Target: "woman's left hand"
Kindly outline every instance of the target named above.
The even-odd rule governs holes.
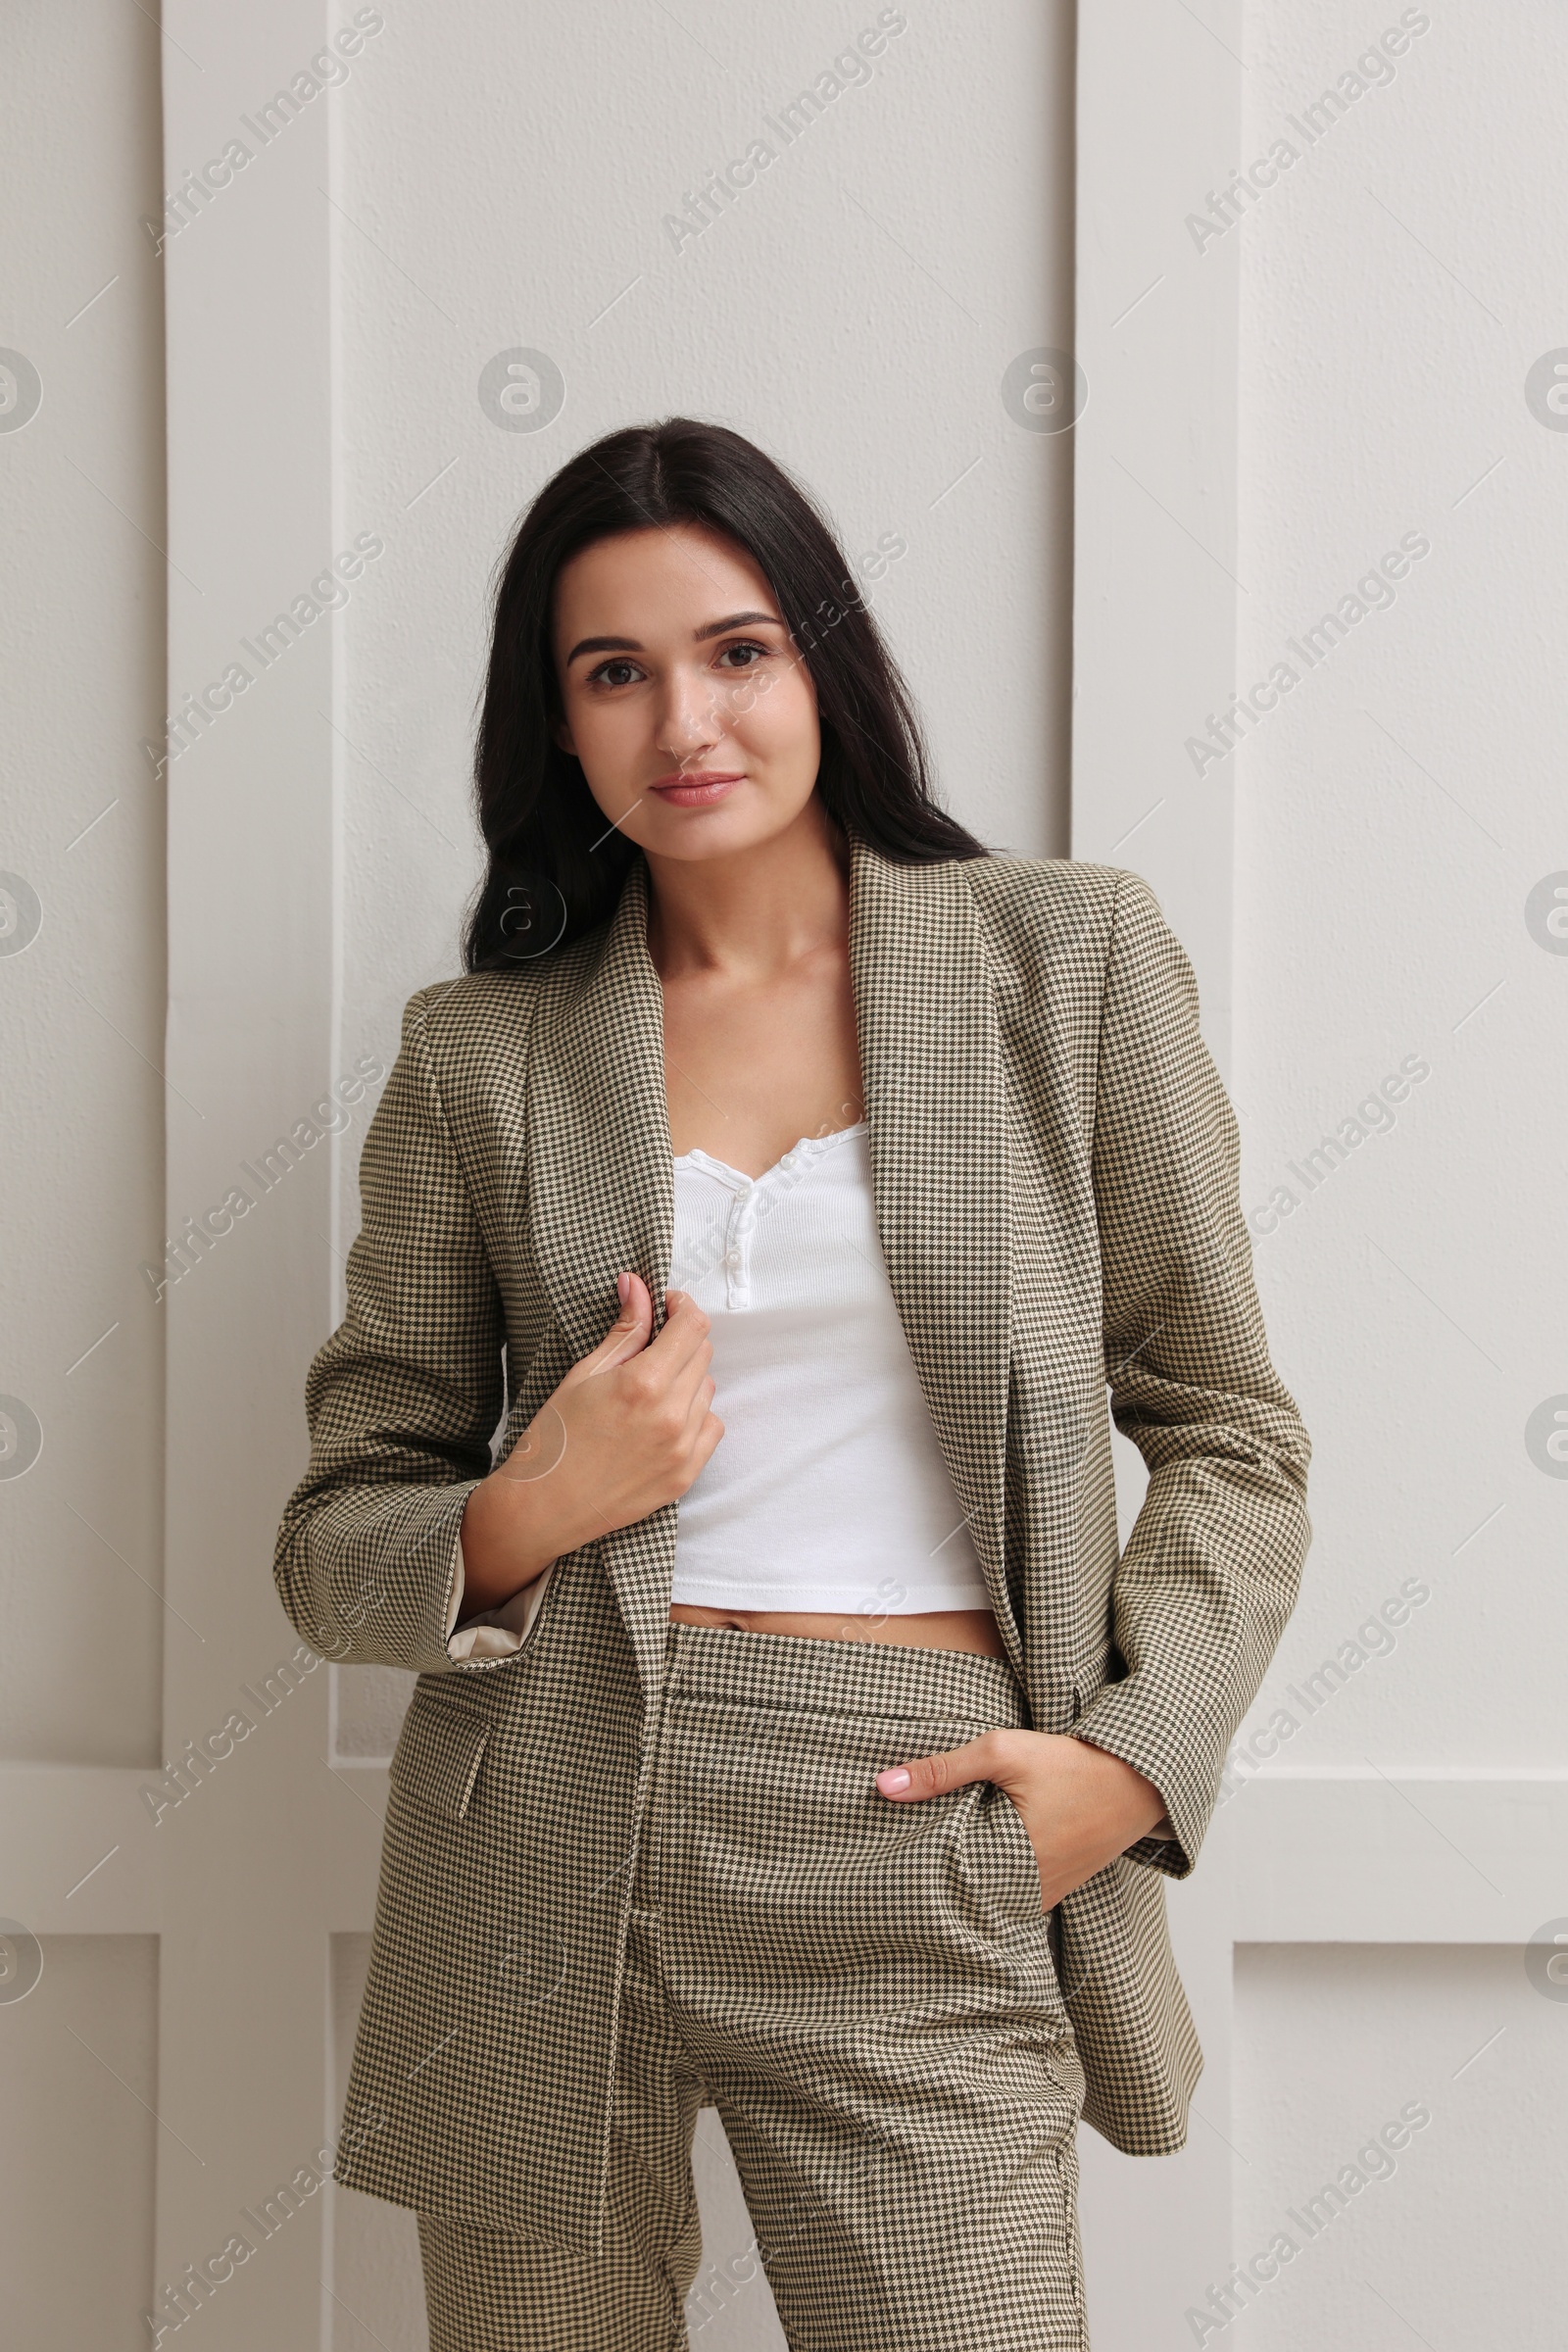
[[[997,1784],[1015,1806],[1030,1838],[1040,1873],[1043,1910],[1048,1911],[1142,1838],[1169,1829],[1162,1799],[1152,1784],[1127,1763],[1078,1738],[998,1727],[956,1749],[886,1768],[875,1777],[879,1791],[893,1802],[911,1803],[986,1779]]]

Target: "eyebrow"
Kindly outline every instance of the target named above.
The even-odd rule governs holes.
[[[785,626],[778,616],[755,611],[734,613],[693,631],[693,642],[700,643],[746,625]],[[567,656],[567,665],[585,653],[622,652],[637,653],[645,650],[639,642],[625,637],[598,636],[580,640]]]

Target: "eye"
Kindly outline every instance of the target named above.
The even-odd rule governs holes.
[[[630,682],[630,675],[611,675],[615,672],[636,674],[637,665],[627,657],[613,657],[590,671],[586,682],[591,686],[602,684],[613,688]]]
[[[766,658],[771,649],[755,641],[738,641],[725,647],[718,658],[722,663],[728,655],[743,655],[761,659]],[[733,664],[738,667],[748,668],[755,665],[755,661],[749,660],[742,663]]]

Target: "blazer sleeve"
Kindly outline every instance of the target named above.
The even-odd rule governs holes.
[[[307,1644],[338,1662],[388,1665],[420,1672],[462,1672],[476,1644],[450,1639],[462,1596],[460,1530],[468,1495],[492,1467],[490,1442],[504,1405],[504,1308],[434,1079],[426,1022],[427,991],[405,1007],[400,1052],[366,1135],[361,1163],[362,1227],[347,1259],[347,1315],[311,1363],[305,1391],[311,1446],[310,1465],[282,1514],[273,1578],[285,1612]]]
[[[1140,1840],[1129,1854],[1180,1878],[1191,1872],[1216,1800],[1226,1755],[1293,1610],[1311,1531],[1304,1498],[1311,1445],[1297,1407],[1271,1365],[1239,1194],[1239,1137],[1235,1115],[1200,1031],[1196,974],[1147,883],[1126,871],[1118,875],[1104,976],[1093,1154],[1102,1271],[1105,1366],[1115,1426],[1138,1445],[1150,1471],[1147,1493],[1112,1583],[1112,1636],[1126,1674],[1100,1690],[1072,1733],[1132,1764],[1162,1795],[1173,1837]]]

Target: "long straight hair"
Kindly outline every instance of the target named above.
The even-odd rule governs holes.
[[[582,451],[544,486],[523,516],[500,572],[475,759],[475,804],[489,862],[467,917],[464,948],[467,969],[497,968],[570,942],[612,912],[638,848],[605,820],[577,762],[553,740],[563,710],[552,640],[556,581],[564,564],[596,541],[652,527],[704,524],[749,553],[766,577],[817,695],[821,742],[817,790],[826,811],[846,836],[859,835],[896,863],[986,857],[988,848],[938,806],[930,786],[929,761],[912,701],[826,520],[783,468],[744,437],[721,426],[677,417],[614,432]]]

